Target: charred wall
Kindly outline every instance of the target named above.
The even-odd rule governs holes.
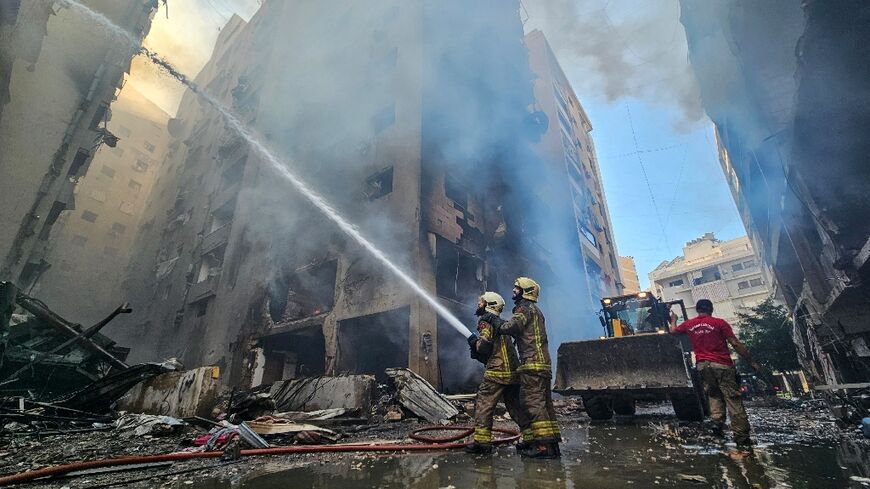
[[[794,311],[795,340],[806,368],[823,384],[870,379],[870,359],[866,276],[870,227],[867,220],[868,207],[864,196],[870,185],[870,175],[866,167],[867,141],[862,135],[870,125],[868,118],[870,75],[862,62],[870,37],[866,21],[870,11],[862,1],[809,2],[783,1],[762,3],[734,0],[703,2],[684,0],[681,4],[693,68],[700,83],[704,107],[716,125],[725,173],[754,245],[775,273],[780,292]]]

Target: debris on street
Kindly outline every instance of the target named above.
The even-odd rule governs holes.
[[[398,399],[402,406],[418,416],[432,423],[438,423],[450,419],[459,414],[459,410],[448,400],[421,377],[409,369],[392,368],[385,371],[395,384],[398,394]]]

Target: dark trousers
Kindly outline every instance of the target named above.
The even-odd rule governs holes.
[[[730,417],[734,440],[738,444],[748,444],[750,440],[750,427],[737,382],[735,367],[723,365],[712,362],[699,362],[698,367],[703,383],[704,389],[709,401],[711,420],[720,426],[725,426],[726,414]]]
[[[538,442],[548,443],[561,441],[560,429],[556,420],[556,414],[554,410],[550,385],[551,379],[549,375],[536,372],[520,372],[520,401],[529,418],[533,439]]]
[[[475,404],[474,421],[475,425],[474,440],[482,444],[490,444],[492,440],[492,431],[494,411],[499,400],[503,400],[510,416],[524,433],[530,430],[528,416],[522,408],[520,401],[520,385],[514,384],[500,383],[485,377],[478,389]]]

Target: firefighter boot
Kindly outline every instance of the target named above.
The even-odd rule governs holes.
[[[464,450],[466,453],[473,454],[480,454],[484,455],[492,453],[493,449],[492,445],[488,444],[484,444],[474,441],[466,446]]]
[[[521,453],[522,456],[534,459],[554,459],[560,457],[560,450],[557,442],[535,442],[528,449]]]

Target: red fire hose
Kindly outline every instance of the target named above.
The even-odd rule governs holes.
[[[430,426],[411,431],[409,438],[425,443],[411,444],[391,444],[369,445],[346,444],[332,445],[275,447],[271,448],[241,450],[241,456],[249,456],[341,452],[416,452],[446,450],[464,448],[469,443],[455,443],[473,433],[473,428],[454,426]],[[33,470],[0,477],[0,486],[31,481],[41,478],[62,475],[75,471],[125,465],[207,458],[219,458],[224,454],[220,450],[209,452],[180,452],[156,455],[121,457],[78,462]],[[493,432],[509,435],[504,438],[493,439],[493,444],[505,444],[519,439],[519,433],[512,430],[493,428]],[[458,431],[460,434],[444,437],[431,437],[420,434],[428,431]]]

